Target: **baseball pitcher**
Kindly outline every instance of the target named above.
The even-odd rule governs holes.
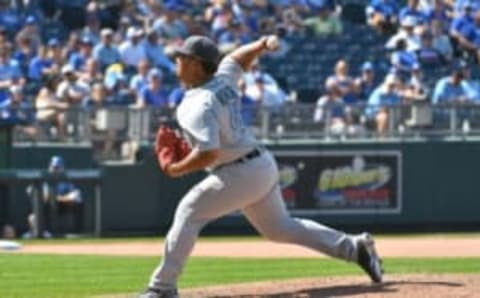
[[[204,36],[190,36],[176,52],[176,70],[178,78],[187,89],[185,96],[177,111],[177,118],[185,139],[179,136],[168,127],[162,126],[158,129],[155,150],[160,167],[169,177],[179,177],[198,170],[207,170],[209,175],[190,190],[181,200],[176,211],[173,224],[166,238],[163,261],[153,273],[147,291],[140,297],[147,298],[159,297],[166,298],[178,297],[177,281],[201,229],[209,222],[239,209],[262,236],[274,241],[299,244],[340,259],[355,262],[369,275],[373,282],[381,282],[383,271],[371,237],[368,233],[350,235],[309,220],[290,217],[283,202],[278,182],[278,171],[276,163],[271,154],[257,143],[250,131],[242,123],[240,109],[240,95],[237,89],[237,83],[242,74],[259,55],[266,51],[275,51],[278,47],[278,37],[266,36],[235,50],[220,61],[220,53],[214,42]]]

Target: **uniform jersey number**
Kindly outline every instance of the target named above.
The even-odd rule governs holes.
[[[216,96],[220,103],[224,106],[228,108],[230,112],[230,121],[232,129],[239,129],[242,125],[242,121],[240,107],[241,106],[240,99],[238,92],[233,88],[229,86],[225,86],[220,89],[216,92]]]

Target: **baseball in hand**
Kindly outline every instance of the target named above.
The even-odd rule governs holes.
[[[279,38],[275,35],[270,35],[266,38],[266,42],[265,42],[267,49],[271,51],[275,51],[278,50],[279,46]]]

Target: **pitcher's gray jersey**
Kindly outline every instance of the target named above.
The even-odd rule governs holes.
[[[241,117],[241,105],[240,94],[237,85],[239,79],[243,72],[242,68],[234,59],[227,57],[220,64],[218,70],[213,79],[201,86],[188,90],[177,110],[177,120],[192,148],[196,147],[201,151],[213,149],[220,149],[220,155],[216,162],[211,166],[213,168],[221,164],[227,163],[243,156],[250,151],[256,146],[256,140],[250,131],[244,124]]]

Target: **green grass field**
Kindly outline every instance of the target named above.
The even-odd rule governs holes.
[[[84,297],[112,293],[133,293],[138,292],[144,288],[150,274],[158,263],[159,259],[154,257],[123,257],[89,256],[35,255],[0,254],[0,297],[4,298],[25,297],[48,298],[61,297]],[[242,283],[256,281],[288,279],[292,278],[363,274],[357,266],[343,262],[330,259],[259,259],[205,258],[191,258],[181,281],[180,286],[184,288],[233,283]],[[402,259],[393,258],[384,260],[385,267],[388,273],[480,273],[480,258]]]

